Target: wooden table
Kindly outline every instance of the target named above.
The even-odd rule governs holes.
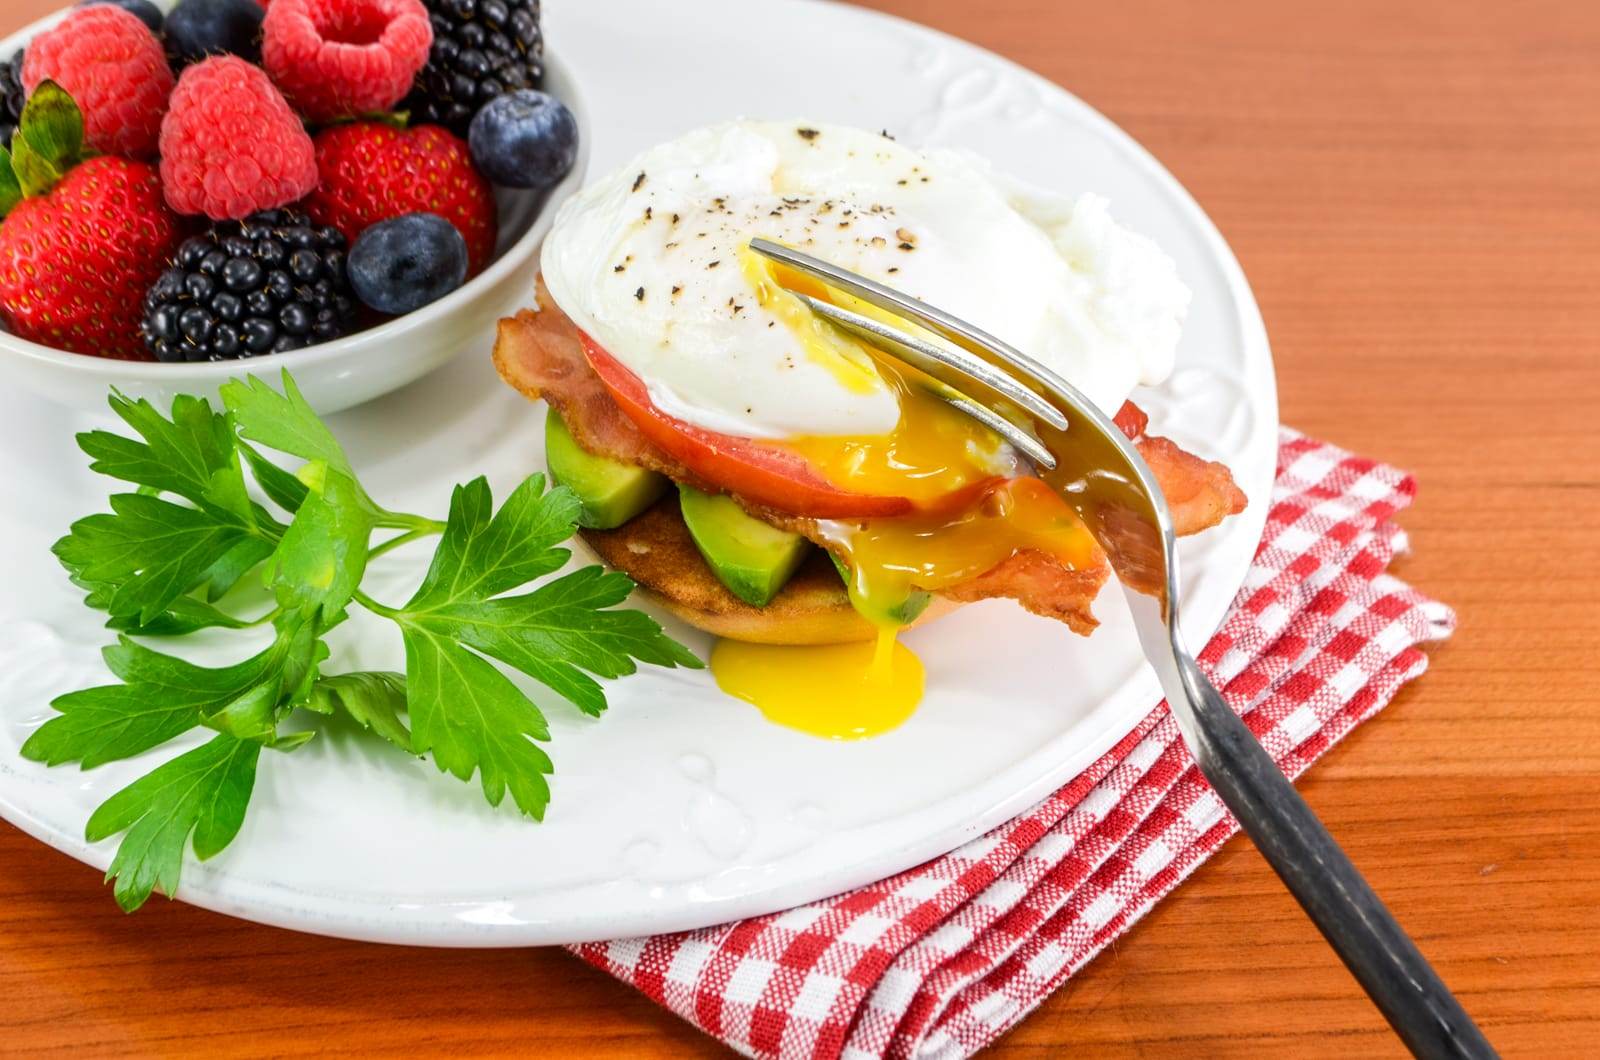
[[[1416,471],[1422,497],[1404,519],[1416,544],[1401,573],[1460,609],[1460,633],[1433,654],[1433,669],[1314,769],[1302,789],[1506,1055],[1600,1055],[1600,424],[1600,7],[1591,0],[1350,0],[1327,2],[1148,0],[1063,4],[1047,0],[889,0],[878,5],[972,39],[1062,82],[1147,144],[1197,197],[1230,240],[1257,290],[1277,356],[1284,422]],[[371,1053],[713,1055],[717,1047],[671,1015],[559,951],[465,952],[393,949],[294,935],[159,901],[131,920],[119,914],[93,872],[0,824],[0,1052],[31,1056],[86,1048],[112,1055]],[[1350,1056],[1400,1052],[1377,1016],[1247,843],[1237,839],[998,1046],[996,1054]],[[7,0],[0,32],[42,14],[58,0]]]

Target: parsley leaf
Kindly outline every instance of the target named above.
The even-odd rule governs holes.
[[[515,804],[528,815],[541,820],[551,794],[544,776],[554,771],[549,756],[529,739],[549,740],[548,724],[529,698],[489,662],[445,637],[412,627],[403,627],[408,679],[407,701],[411,719],[413,748],[431,754],[438,768],[468,782],[478,772],[482,789],[490,805],[500,805],[509,786]]]
[[[99,430],[78,435],[78,444],[92,459],[92,471],[186,498],[198,505],[214,505],[247,520],[251,514],[234,448],[232,430],[225,416],[215,413],[204,399],[184,396],[175,399],[170,420],[162,416],[146,399],[135,401],[114,393],[110,399],[112,409],[144,438],[143,442]]]
[[[288,371],[282,373],[283,392],[276,391],[263,379],[253,376],[227,382],[219,389],[224,403],[232,415],[240,436],[309,461],[320,461],[353,477],[354,473],[338,441],[307,403]]]
[[[99,429],[78,435],[79,446],[92,458],[92,470],[137,485],[137,492],[112,497],[112,512],[80,519],[54,548],[58,557],[88,595],[88,606],[109,611],[111,628],[147,633],[178,634],[209,626],[240,625],[186,596],[202,586],[213,603],[272,552],[284,528],[248,496],[232,421],[200,398],[179,396],[168,419],[147,402],[112,393],[110,406],[140,437],[132,438]],[[194,507],[175,503],[162,494],[184,499]]]
[[[400,717],[406,706],[406,678],[404,674],[374,671],[357,671],[319,679],[312,688],[305,708],[329,716],[341,710],[357,723],[406,751],[415,754],[410,734]]]
[[[50,705],[61,713],[34,731],[21,750],[24,757],[51,765],[77,761],[86,769],[147,751],[201,724],[238,737],[274,744],[278,705],[307,698],[315,667],[327,651],[311,635],[311,625],[296,615],[279,619],[277,636],[270,647],[239,663],[219,668],[200,667],[177,657],[152,650],[125,636],[101,652],[107,667],[122,683],[79,690],[59,697]],[[263,701],[270,705],[264,713],[259,706]]]
[[[292,474],[269,460],[252,447],[240,441],[239,448],[263,492],[277,505],[291,513],[297,510],[308,493],[308,487]]]
[[[520,595],[508,595],[564,567],[579,505],[567,489],[545,490],[542,475],[527,479],[497,512],[483,478],[455,489],[447,523],[379,507],[361,485],[341,446],[285,372],[281,393],[255,377],[224,384],[221,413],[199,398],[179,397],[166,417],[148,402],[113,394],[110,405],[138,437],[94,430],[78,437],[95,471],[136,487],[111,496],[111,511],[77,520],[53,549],[89,606],[108,613],[107,626],[123,634],[103,655],[118,682],[68,693],[51,703],[57,712],[22,747],[24,757],[51,765],[75,762],[85,769],[140,755],[198,727],[214,731],[211,741],[169,761],[112,796],[90,818],[85,833],[94,842],[125,832],[109,871],[118,904],[131,912],[157,891],[175,893],[189,842],[202,860],[225,848],[242,826],[263,746],[289,752],[313,737],[316,729],[279,730],[298,709],[324,716],[342,712],[366,730],[468,782],[476,775],[489,802],[499,805],[508,791],[523,813],[540,818],[548,803],[551,760],[537,743],[551,736],[543,713],[495,661],[527,674],[594,716],[607,706],[599,680],[633,673],[641,661],[670,667],[701,664],[643,614],[618,608],[633,586],[626,577],[593,567],[558,577]],[[352,601],[400,625],[408,672],[323,673],[330,651],[321,636],[344,620]],[[225,632],[269,624],[275,634],[270,645],[236,664],[208,668],[147,647],[130,636],[177,636],[209,628]],[[422,586],[403,608],[389,608],[360,592],[371,559],[435,533],[443,535]],[[252,620],[226,607],[229,592],[257,570],[273,594],[274,609]],[[292,517],[285,526],[250,496],[249,481]],[[293,474],[244,439],[305,462]],[[378,527],[405,531],[373,547]]]
[[[544,476],[534,473],[515,490],[497,514],[493,513],[492,493],[484,477],[454,489],[446,528],[426,576],[406,608],[412,610],[428,609],[460,598],[486,598],[559,569],[570,558],[570,551],[555,547],[572,536],[581,505],[571,490],[560,487],[544,493]]]
[[[591,566],[554,580],[526,595],[484,601],[462,600],[443,607],[417,621],[436,628],[445,622],[459,641],[514,667],[558,692],[593,717],[606,710],[604,691],[585,671],[608,679],[636,673],[636,660],[663,666],[701,667],[699,659],[664,634],[657,622],[637,610],[605,610],[623,602],[634,588],[628,576]]]
[[[636,671],[635,659],[667,666],[701,666],[694,656],[668,638],[656,622],[640,612],[602,610],[623,600],[633,585],[627,578],[589,567],[519,597],[496,597],[500,593],[560,568],[571,555],[556,545],[571,536],[580,509],[576,497],[564,487],[545,492],[543,476],[534,474],[520,485],[496,514],[487,482],[481,478],[455,490],[443,537],[422,585],[403,609],[381,611],[400,624],[407,652],[408,702],[414,748],[433,754],[437,766],[466,781],[477,767],[488,802],[498,806],[508,788],[522,812],[541,818],[550,795],[544,777],[552,768],[547,756],[529,741],[549,739],[546,721],[532,700],[476,652],[494,657],[552,688],[593,716],[605,710],[605,692],[589,674],[611,678]]]
[[[212,604],[187,596],[180,596],[162,613],[149,621],[141,622],[135,617],[111,618],[106,622],[106,628],[135,635],[150,636],[178,636],[213,627],[236,629],[248,628],[253,623],[229,615]],[[85,600],[89,607],[105,610],[99,590],[94,590]]]
[[[61,713],[36,730],[22,748],[23,757],[53,765],[79,760],[84,769],[142,753],[198,726],[204,713],[221,708],[259,682],[270,660],[270,649],[233,666],[211,670],[150,649],[124,636],[101,652],[107,666],[123,683],[90,688],[61,695],[50,704]]]
[[[327,646],[317,639],[314,626],[306,612],[290,612],[275,620],[277,636],[271,647],[263,654],[263,664],[258,679],[229,699],[211,701],[202,707],[199,720],[201,724],[234,737],[290,750],[306,739],[299,736],[279,737],[276,725],[288,710],[306,700],[319,673],[319,665],[328,655]],[[291,740],[287,748],[281,741]]]
[[[319,459],[305,466],[300,476],[310,489],[267,567],[279,603],[286,607],[315,607],[325,616],[336,615],[352,599],[365,572],[371,534],[379,517],[352,476]]]
[[[231,590],[238,581],[272,555],[276,548],[276,543],[266,538],[251,536],[241,540],[220,557],[205,573],[201,583],[206,589],[206,598],[208,602],[214,603]]]
[[[147,621],[140,621],[137,616],[109,617],[105,627],[116,631],[149,636],[177,636],[212,627],[236,629],[248,628],[252,623],[229,615],[213,605],[190,596],[180,596],[172,602],[164,612]],[[92,609],[106,611],[115,586],[88,582],[70,575],[71,582],[86,591],[85,604]]]
[[[97,583],[111,589],[104,603],[113,618],[135,618],[142,623],[151,621],[179,597],[209,580],[213,567],[253,533],[234,521],[221,521],[210,512],[182,506],[157,497],[135,494],[115,494],[111,499],[112,513],[91,515],[72,524],[69,535],[56,543],[53,551],[70,572],[85,582]]]
[[[192,833],[195,855],[204,861],[227,847],[242,826],[254,784],[261,745],[222,734],[167,763],[110,797],[88,820],[85,837],[93,843],[127,831],[105,877],[115,881],[114,894],[119,906],[129,913],[137,909],[157,890],[170,897],[177,893],[185,847]]]

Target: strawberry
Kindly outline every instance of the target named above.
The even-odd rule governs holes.
[[[493,256],[496,236],[496,209],[491,185],[472,164],[466,142],[441,126],[423,125],[405,131],[375,120],[333,126],[318,133],[314,139],[320,184],[303,203],[315,222],[339,228],[352,243],[370,225],[413,212],[430,212],[446,218],[462,233],[468,247],[469,275],[479,272]]]
[[[165,205],[156,166],[110,155],[83,160],[83,119],[71,97],[52,81],[42,82],[35,90],[26,105],[9,153],[0,153],[0,313],[8,328],[17,336],[67,350],[117,359],[148,360],[139,329],[144,294],[185,234],[182,220]]]

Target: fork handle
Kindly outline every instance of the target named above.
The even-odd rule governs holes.
[[[1496,1057],[1493,1047],[1259,742],[1189,657],[1179,656],[1178,663],[1188,695],[1178,709],[1180,726],[1200,769],[1233,815],[1412,1053],[1425,1058]],[[1186,704],[1190,718],[1181,716]]]

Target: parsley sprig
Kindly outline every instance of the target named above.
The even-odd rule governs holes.
[[[204,860],[226,848],[242,827],[263,749],[289,753],[315,737],[315,720],[341,713],[374,735],[467,782],[476,775],[489,804],[499,806],[508,792],[521,813],[541,819],[549,802],[548,725],[538,705],[494,663],[522,672],[592,716],[606,710],[605,691],[597,679],[633,674],[639,664],[698,667],[701,662],[641,612],[618,607],[634,587],[627,576],[592,566],[528,587],[564,567],[580,506],[574,494],[532,474],[497,509],[483,477],[455,488],[445,521],[385,509],[366,492],[339,443],[284,372],[280,391],[254,376],[224,384],[221,412],[199,397],[178,397],[166,417],[148,402],[113,394],[109,404],[137,437],[99,430],[77,436],[95,471],[136,488],[110,496],[110,511],[81,518],[53,548],[56,556],[119,638],[102,653],[118,682],[64,694],[21,753],[51,766],[77,762],[83,770],[142,754],[198,728],[212,731],[210,740],[172,759],[109,798],[86,823],[89,841],[124,836],[108,872],[118,904],[132,912],[156,892],[175,895],[187,845]],[[405,646],[406,672],[329,672],[325,636],[355,605],[396,624]],[[408,602],[395,606],[374,600],[360,589],[369,562],[396,548],[436,534],[440,540],[423,582]],[[237,663],[209,668],[157,650],[136,639],[255,628],[271,629],[271,644]],[[248,615],[235,604],[252,574],[271,594]],[[289,473],[262,450],[299,459],[299,471]]]

